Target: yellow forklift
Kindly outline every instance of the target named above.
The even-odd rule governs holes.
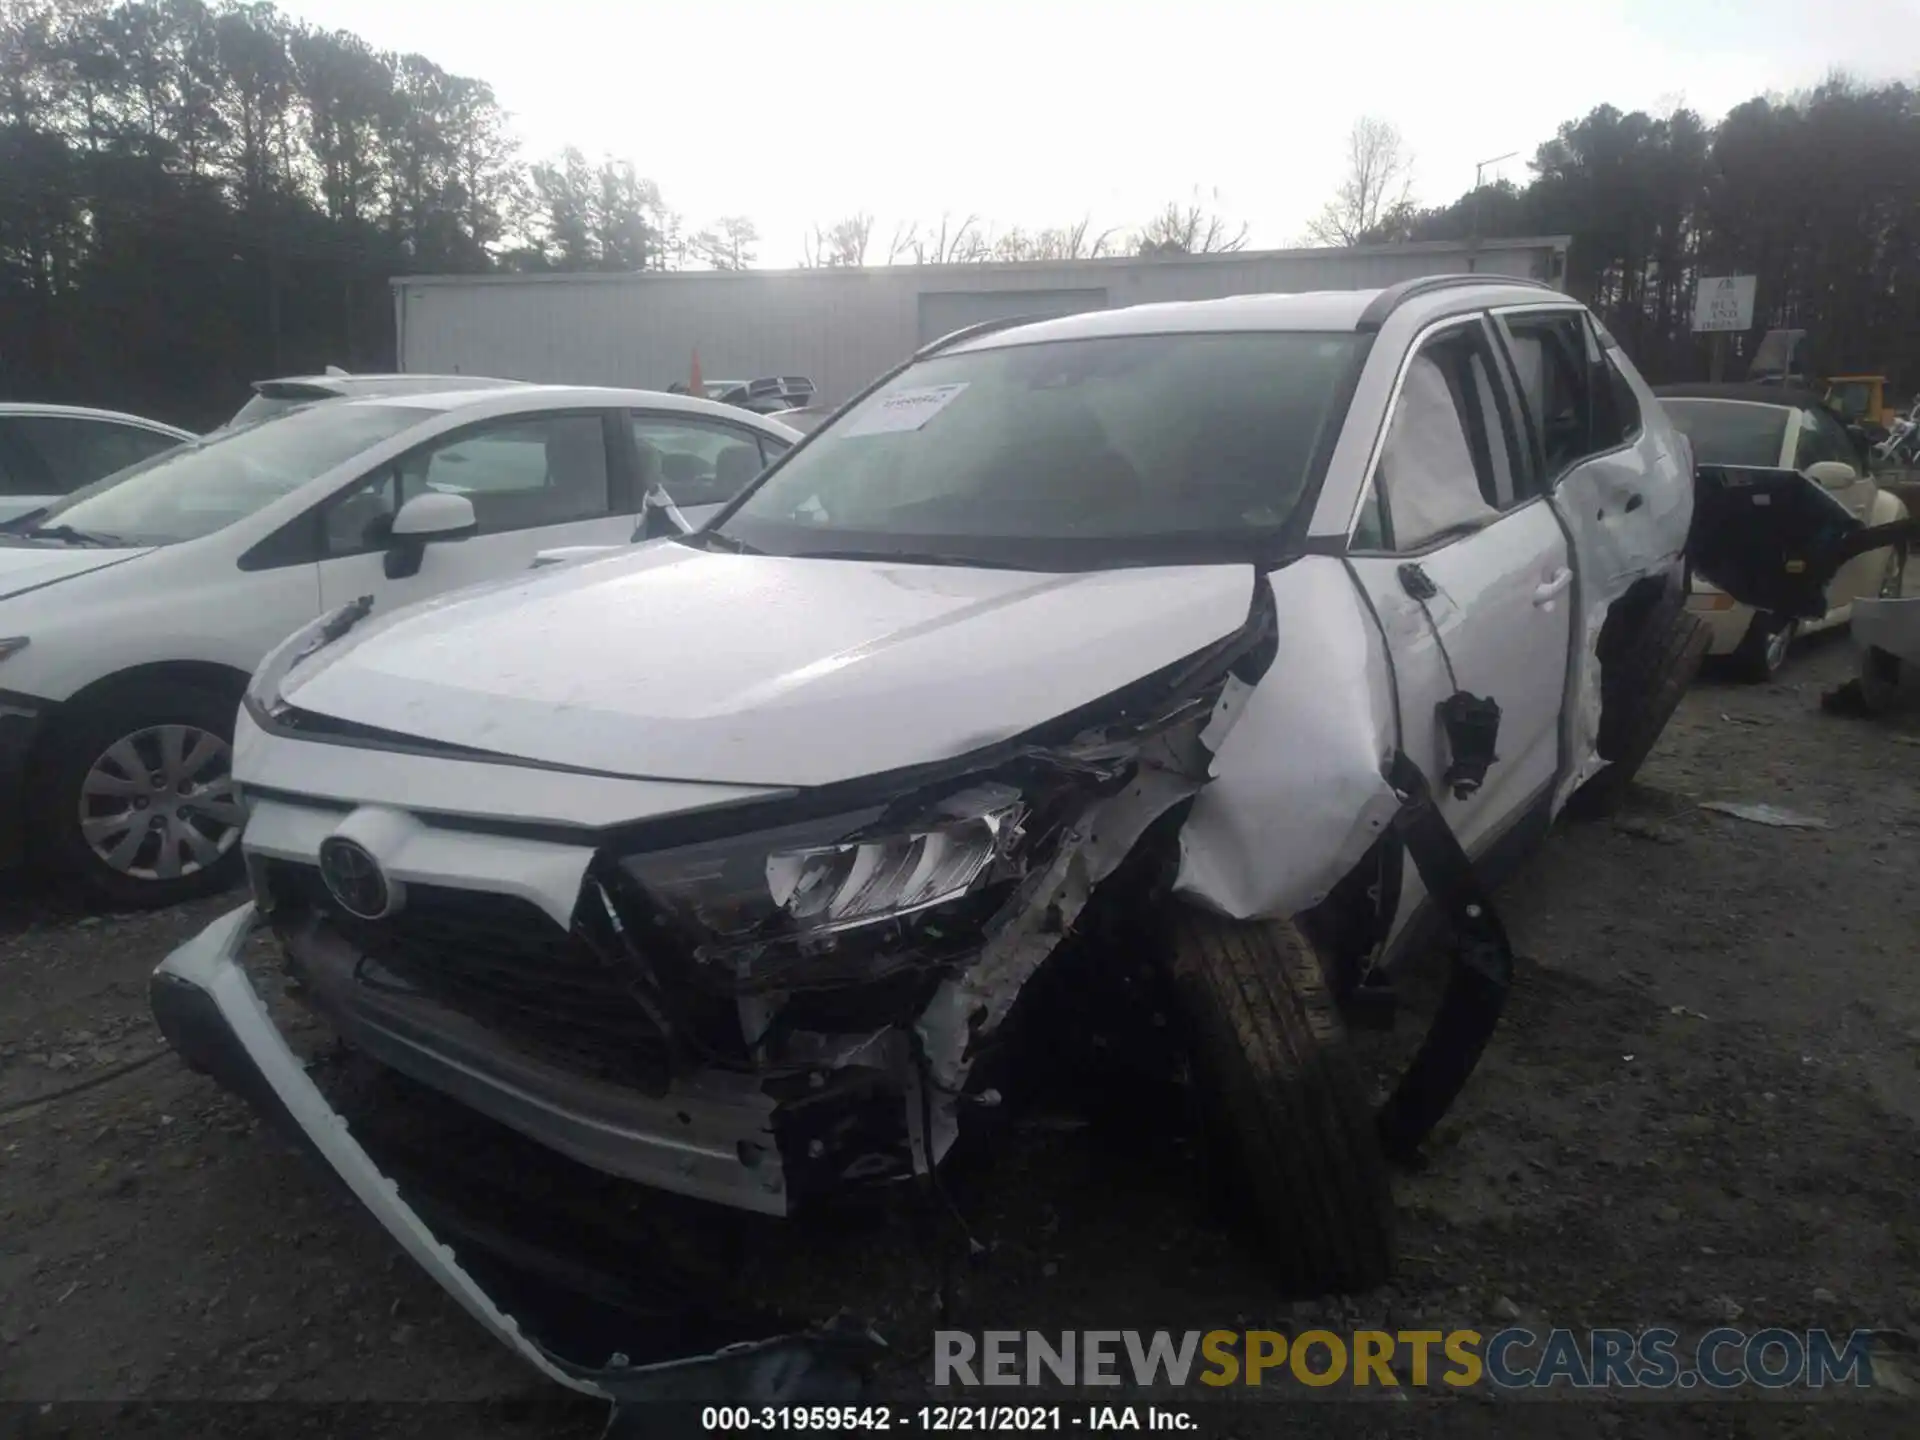
[[[1901,413],[1899,407],[1888,401],[1886,376],[1861,374],[1829,376],[1824,397],[1827,405],[1847,422],[1876,427],[1883,432],[1889,430]]]
[[[1818,378],[1812,359],[1807,330],[1778,329],[1765,332],[1749,365],[1749,381],[1797,386],[1821,393],[1826,404],[1845,424],[1859,427],[1875,442],[1883,440],[1902,411],[1888,399],[1886,376],[1877,374],[1850,374]]]

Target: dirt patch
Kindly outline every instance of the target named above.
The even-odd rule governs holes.
[[[1030,1118],[958,1186],[960,1208],[988,1257],[954,1273],[952,1324],[964,1327],[1493,1326],[1511,1317],[1569,1326],[1669,1324],[1687,1334],[1721,1323],[1880,1328],[1895,1345],[1920,1332],[1920,979],[1913,966],[1920,902],[1920,727],[1822,715],[1818,695],[1850,672],[1844,639],[1802,646],[1777,684],[1754,688],[1706,682],[1689,695],[1623,817],[1561,828],[1501,901],[1523,961],[1507,1020],[1423,1170],[1401,1178],[1402,1254],[1394,1286],[1356,1299],[1290,1304],[1273,1296],[1248,1249],[1196,1196],[1188,1137],[1103,1114]],[[568,1428],[580,1415],[482,1333],[238,1102],[163,1056],[143,999],[150,966],[229,901],[143,918],[93,918],[50,910],[17,890],[0,903],[0,1400],[495,1400],[464,1431],[518,1435]],[[878,1377],[894,1395],[919,1388],[935,1319],[936,1267],[903,1241],[904,1262],[873,1268],[871,1299],[898,1357]],[[1707,800],[1762,801],[1827,822],[1826,829],[1775,829],[1699,808]],[[1772,1406],[1766,1427],[1862,1434],[1866,1426]],[[1694,1412],[1662,1407],[1660,1427],[1691,1430]],[[401,1421],[362,1419],[365,1433],[406,1434]]]

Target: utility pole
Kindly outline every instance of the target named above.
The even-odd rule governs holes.
[[[1497,164],[1518,154],[1517,150],[1476,162],[1469,241],[1469,251],[1477,250],[1483,227],[1483,216],[1482,175],[1486,167]],[[1477,256],[1470,256],[1469,269],[1477,269]]]
[[[1482,183],[1482,173],[1487,166],[1499,163],[1507,159],[1514,158],[1519,152],[1510,152],[1485,160],[1476,163],[1475,193],[1480,190]]]

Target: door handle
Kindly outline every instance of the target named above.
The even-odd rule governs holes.
[[[1537,607],[1546,607],[1571,585],[1573,575],[1569,568],[1562,567],[1555,571],[1550,578],[1535,588],[1532,603]]]

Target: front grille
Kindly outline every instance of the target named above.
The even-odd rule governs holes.
[[[663,1034],[634,995],[634,978],[529,902],[514,896],[436,886],[408,884],[404,909],[376,922],[357,919],[334,905],[315,866],[277,861],[269,864],[266,879],[278,921],[283,907],[294,914],[315,913],[378,969],[362,964],[356,971],[356,982],[374,989],[412,989],[483,1025],[525,1052],[591,1076],[660,1093],[668,1087],[669,1055]]]

